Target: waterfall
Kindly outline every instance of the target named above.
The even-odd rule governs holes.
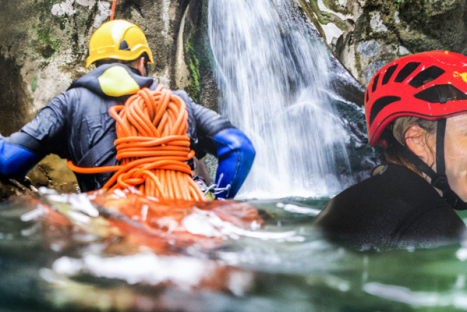
[[[252,170],[239,195],[244,198],[275,198],[291,196],[312,197],[328,196],[337,193],[343,188],[342,181],[336,168],[337,163],[349,168],[346,144],[349,140],[349,135],[332,106],[331,68],[332,63],[330,54],[312,24],[302,16],[296,0],[210,0],[208,19],[210,43],[216,67],[216,76],[221,93],[219,106],[222,114],[231,120],[233,124],[247,134],[256,148],[257,156]]]

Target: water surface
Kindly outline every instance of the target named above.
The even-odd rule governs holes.
[[[104,202],[100,196],[71,195],[53,196],[39,198],[27,197],[3,203],[0,209],[0,302],[2,311],[284,311],[452,311],[467,309],[466,266],[467,246],[455,245],[428,250],[398,250],[387,252],[359,252],[331,244],[322,238],[311,226],[312,220],[328,199],[291,198],[279,200],[218,203],[214,202],[205,205],[153,203],[126,195]],[[122,217],[121,212],[129,214],[131,218]],[[49,210],[50,205],[61,213]],[[118,201],[126,202],[121,208]]]

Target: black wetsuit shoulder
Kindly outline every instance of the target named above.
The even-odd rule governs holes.
[[[467,226],[452,208],[427,181],[409,169],[398,165],[388,165],[383,172],[349,188],[333,198],[316,218],[314,224],[328,237],[355,248],[366,250],[374,248],[381,249],[401,248],[410,246],[419,247],[428,247],[454,241],[460,239]]]

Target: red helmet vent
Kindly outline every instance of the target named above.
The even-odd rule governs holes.
[[[388,96],[378,99],[373,105],[370,114],[370,125],[371,125],[378,114],[387,106],[393,103],[397,102],[401,100],[401,98],[396,96]]]
[[[386,85],[387,84],[394,73],[398,66],[399,65],[394,65],[390,67],[389,67],[386,73],[383,78],[382,85]]]
[[[415,98],[433,103],[439,103],[444,104],[448,101],[467,100],[467,95],[461,91],[451,84],[445,85],[437,85],[424,90],[414,95]]]
[[[404,82],[408,77],[409,76],[419,67],[421,63],[417,62],[410,62],[402,68],[402,69],[398,74],[395,80],[395,82],[400,83]]]
[[[438,78],[443,74],[446,72],[442,69],[436,66],[432,66],[422,71],[418,74],[410,81],[409,85],[410,85],[415,88],[418,88]]]
[[[380,75],[378,74],[374,79],[372,89],[373,94],[376,91]]]

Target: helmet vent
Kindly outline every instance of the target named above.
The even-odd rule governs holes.
[[[368,104],[369,100],[369,93],[367,90],[366,95],[366,101]]]
[[[127,42],[125,41],[127,40],[122,40],[120,44],[119,50],[131,51],[130,47],[129,47]]]
[[[422,71],[418,74],[410,81],[409,85],[410,85],[415,88],[418,88],[436,79],[446,72],[442,69],[436,66],[432,66]]]
[[[393,103],[401,100],[401,98],[396,96],[386,96],[376,100],[371,109],[370,114],[370,127],[373,122],[373,121],[379,113],[380,112],[387,106]]]
[[[421,63],[419,62],[410,62],[403,67],[396,77],[395,82],[400,83],[401,83],[411,74],[416,70]]]
[[[383,85],[387,84],[395,71],[397,69],[398,65],[394,65],[390,67],[389,67],[384,76],[382,81],[382,85]]]
[[[426,101],[432,103],[439,103],[444,104],[448,101],[467,100],[467,95],[460,90],[454,86],[450,84],[444,85],[437,85],[433,86],[414,95],[415,98]]]
[[[373,82],[372,89],[373,94],[376,91],[378,82],[379,80],[380,75],[379,74],[374,78]]]

